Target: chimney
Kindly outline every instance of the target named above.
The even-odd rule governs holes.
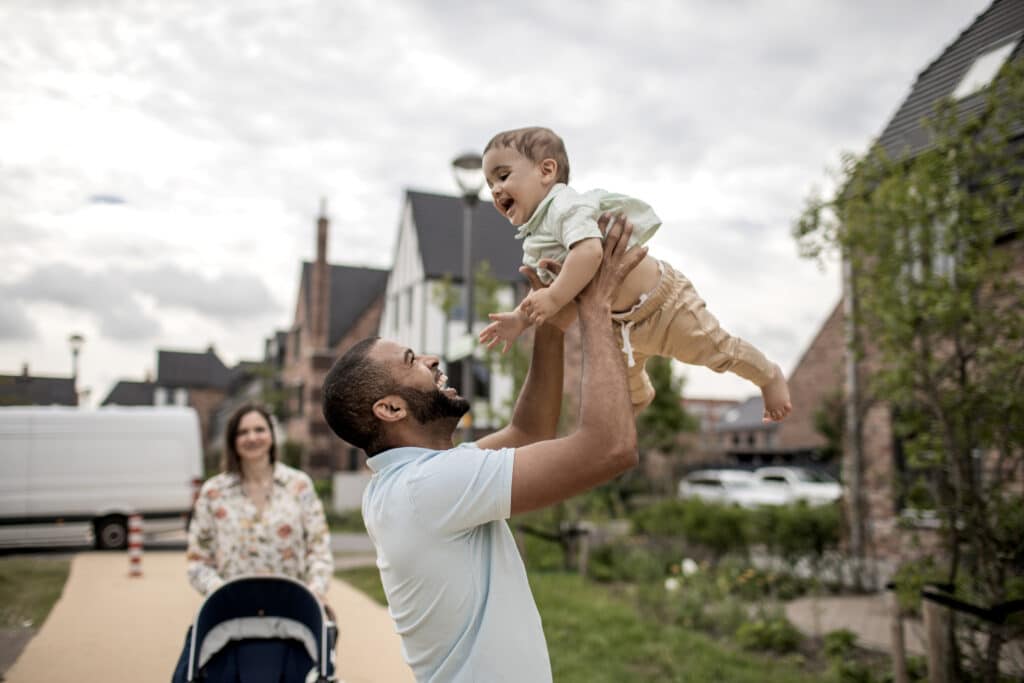
[[[317,233],[316,258],[312,268],[310,287],[311,310],[309,311],[311,336],[310,345],[314,350],[324,350],[328,347],[329,301],[330,288],[329,275],[329,267],[326,260],[327,242],[329,223],[326,213],[326,199],[321,197],[320,212],[317,222]]]
[[[22,364],[22,377],[24,378],[28,378],[29,376],[29,365],[27,362]]]

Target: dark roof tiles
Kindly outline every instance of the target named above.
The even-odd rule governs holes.
[[[363,314],[385,290],[389,271],[371,268],[337,265],[330,265],[330,318],[328,332],[328,343],[330,347],[335,346]],[[305,300],[306,310],[310,311],[310,282],[313,264],[309,262],[303,262],[301,277]]]
[[[937,102],[951,95],[978,55],[1013,40],[1017,41],[1017,47],[1008,59],[1021,59],[1022,53],[1020,39],[1024,29],[1024,3],[1019,0],[996,0],[943,51],[941,55],[919,74],[910,92],[880,135],[878,142],[890,156],[914,156],[927,149],[931,143],[929,132],[921,123],[934,113]],[[960,110],[963,114],[977,112],[984,106],[986,89],[960,100]]]
[[[151,382],[128,381],[124,380],[118,382],[100,405],[137,406],[154,405],[155,383]]]
[[[409,190],[406,197],[411,204],[412,218],[417,230],[417,237],[427,279],[433,279],[449,274],[459,283],[462,275],[464,202],[460,197]],[[500,281],[517,282],[523,279],[517,270],[522,263],[522,242],[515,239],[516,228],[497,212],[491,203],[480,201],[473,208],[471,261],[475,265],[485,260],[489,262],[493,274]]]
[[[158,350],[157,373],[157,384],[164,387],[205,388],[227,389],[231,379],[231,374],[212,348],[203,353]]]
[[[60,405],[73,406],[77,405],[74,379],[70,378],[62,378],[19,375],[0,375],[0,405]]]

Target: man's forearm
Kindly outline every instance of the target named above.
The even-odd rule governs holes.
[[[522,389],[515,405],[512,421],[516,428],[535,436],[535,440],[551,438],[555,435],[560,414],[564,368],[564,333],[552,324],[544,324],[536,329],[530,366]]]
[[[627,388],[624,357],[616,342],[612,328],[610,303],[599,305],[591,303],[579,307],[579,315],[583,352],[580,412],[579,423],[580,431],[597,437],[600,442],[610,444],[623,437],[635,442],[635,424]]]

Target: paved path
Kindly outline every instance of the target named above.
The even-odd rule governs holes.
[[[848,629],[857,635],[857,644],[868,649],[892,653],[892,620],[887,593],[846,596],[803,597],[786,604],[786,617],[805,635],[822,636],[834,630]],[[916,619],[904,619],[904,640],[907,653],[911,655],[925,655],[925,634],[922,622]]]
[[[7,673],[4,683],[80,683],[84,681],[110,683],[168,683],[182,647],[185,633],[201,601],[186,581],[184,555],[179,552],[150,552],[143,557],[143,578],[129,579],[126,553],[82,553],[75,556],[64,591],[45,623]],[[347,584],[335,579],[327,597],[339,618],[338,677],[347,683],[403,683],[414,679],[401,657],[400,643],[386,610]]]

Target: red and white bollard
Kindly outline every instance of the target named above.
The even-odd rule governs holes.
[[[143,520],[142,516],[138,514],[131,514],[128,520],[128,548],[130,565],[129,572],[129,577],[142,577],[142,567],[143,529],[142,531]]]

